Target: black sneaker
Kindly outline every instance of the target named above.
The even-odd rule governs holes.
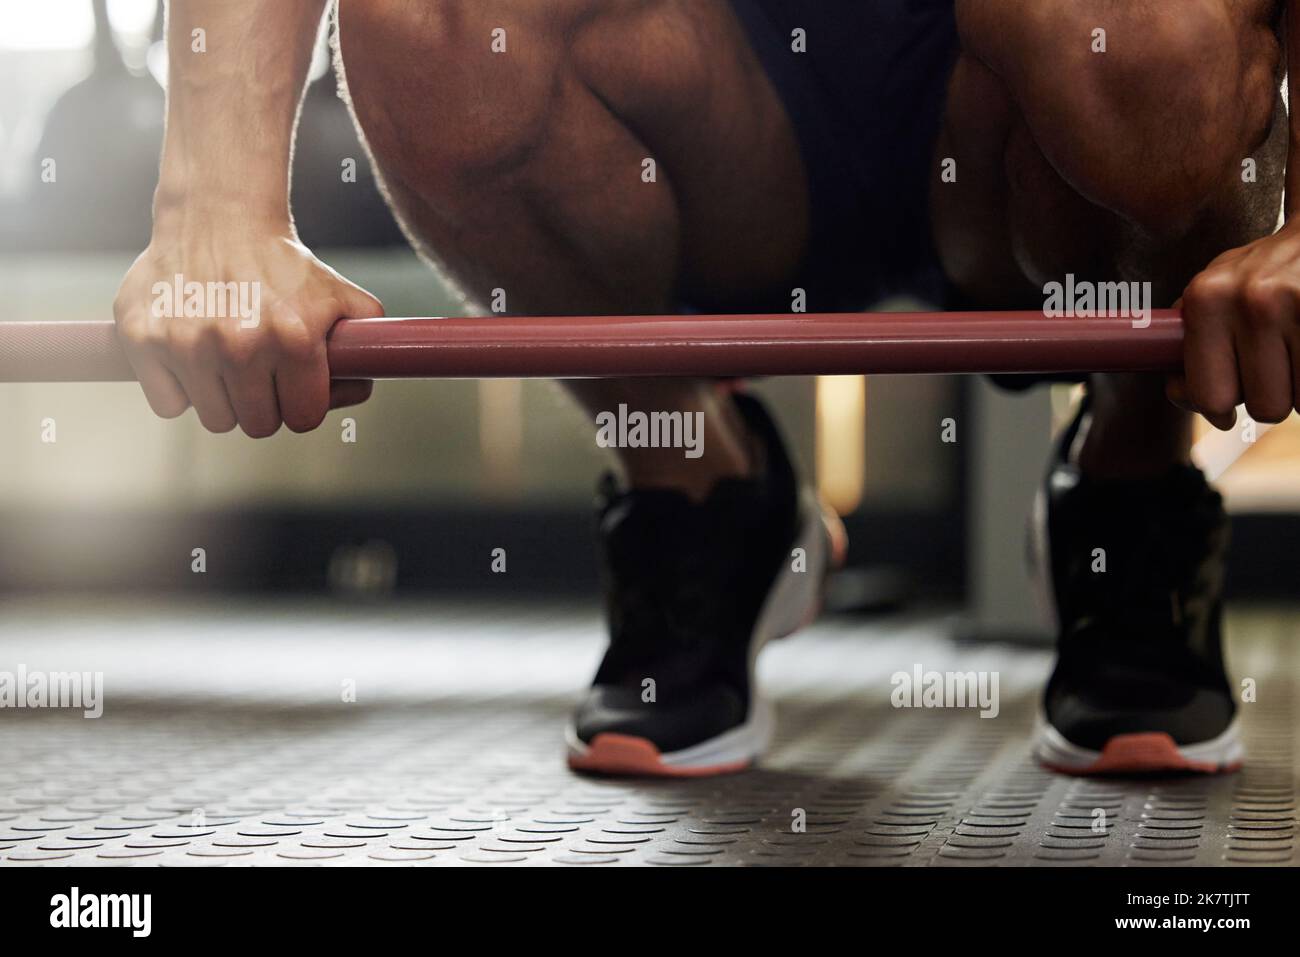
[[[1061,442],[1034,511],[1033,538],[1040,576],[1047,571],[1058,628],[1058,660],[1044,697],[1045,720],[1035,749],[1039,761],[1054,769],[1073,774],[1236,770],[1243,758],[1232,693],[1222,655],[1222,593],[1229,526],[1220,497],[1195,467],[1179,465],[1158,479],[1146,481],[1098,481],[1084,476],[1072,460],[1091,421],[1086,402]]]
[[[587,695],[577,709],[567,734],[569,764],[573,769],[620,774],[695,776],[736,771],[749,765],[766,749],[774,730],[771,708],[756,695],[754,669],[758,652],[767,641],[790,634],[817,616],[826,571],[843,549],[842,529],[824,516],[814,494],[799,486],[776,428],[756,399],[737,395],[737,406],[765,452],[764,475],[753,480],[725,480],[700,504],[674,491],[621,491],[611,475],[602,480],[598,516],[610,644]]]

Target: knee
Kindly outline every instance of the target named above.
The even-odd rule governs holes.
[[[1041,0],[1023,14],[1020,29],[1012,32],[1017,62],[1005,64],[1032,129],[1054,165],[1087,197],[1156,234],[1173,235],[1188,227],[1205,206],[1240,176],[1242,164],[1266,139],[1273,122],[1278,94],[1280,49],[1270,23],[1248,21],[1235,6],[1220,0],[1185,0],[1164,10],[1065,0]]]
[[[561,53],[541,5],[497,0],[340,0],[338,18],[338,65],[341,86],[371,152],[383,170],[411,182],[423,179],[457,186],[478,178],[490,178],[523,164],[543,134]]]
[[[1221,0],[1185,0],[1169,10],[1118,26],[1108,34],[1108,52],[1089,55],[1075,66],[1083,73],[1091,128],[1112,145],[1112,163],[1098,163],[1112,208],[1154,236],[1178,236],[1186,232],[1205,208],[1240,181],[1243,163],[1266,139],[1275,114],[1279,48],[1268,24],[1248,25]]]

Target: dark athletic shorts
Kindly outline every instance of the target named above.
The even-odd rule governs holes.
[[[893,295],[911,295],[942,309],[970,308],[943,275],[930,233],[929,191],[937,170],[935,146],[945,106],[947,87],[959,50],[952,0],[730,0],[795,127],[809,181],[812,227],[809,255],[796,284],[807,290],[809,312],[862,311]],[[1081,380],[1076,376],[997,375],[989,378],[1004,388],[1019,390],[1044,382]],[[803,29],[807,52],[794,52],[794,30]]]
[[[795,127],[809,179],[812,231],[808,261],[797,284],[808,291],[808,311],[860,311],[893,294],[914,294],[942,307],[950,299],[929,234],[928,194],[936,168],[934,152],[949,80],[958,49],[952,0],[730,0]],[[794,31],[802,29],[807,52],[794,52]]]

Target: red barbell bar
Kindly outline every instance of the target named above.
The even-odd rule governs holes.
[[[1175,370],[1181,367],[1183,328],[1177,311],[1155,311],[1147,324],[1127,318],[1050,318],[1036,312],[857,313],[752,315],[520,317],[343,320],[335,325],[328,339],[328,360],[333,378],[566,378],[668,376],[732,377],[827,374],[1029,373],[1039,374]],[[112,321],[44,322],[0,322],[0,382],[131,381],[134,377],[117,339]]]

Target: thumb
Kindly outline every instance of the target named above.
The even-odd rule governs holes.
[[[338,297],[341,310],[340,318],[357,319],[383,318],[386,314],[382,302],[367,291],[349,283],[345,283]]]
[[[386,312],[379,299],[363,289],[345,281],[337,295],[340,319],[360,319],[383,318]],[[373,391],[373,382],[369,380],[331,380],[329,387],[329,408],[333,410],[362,404],[369,399]]]

